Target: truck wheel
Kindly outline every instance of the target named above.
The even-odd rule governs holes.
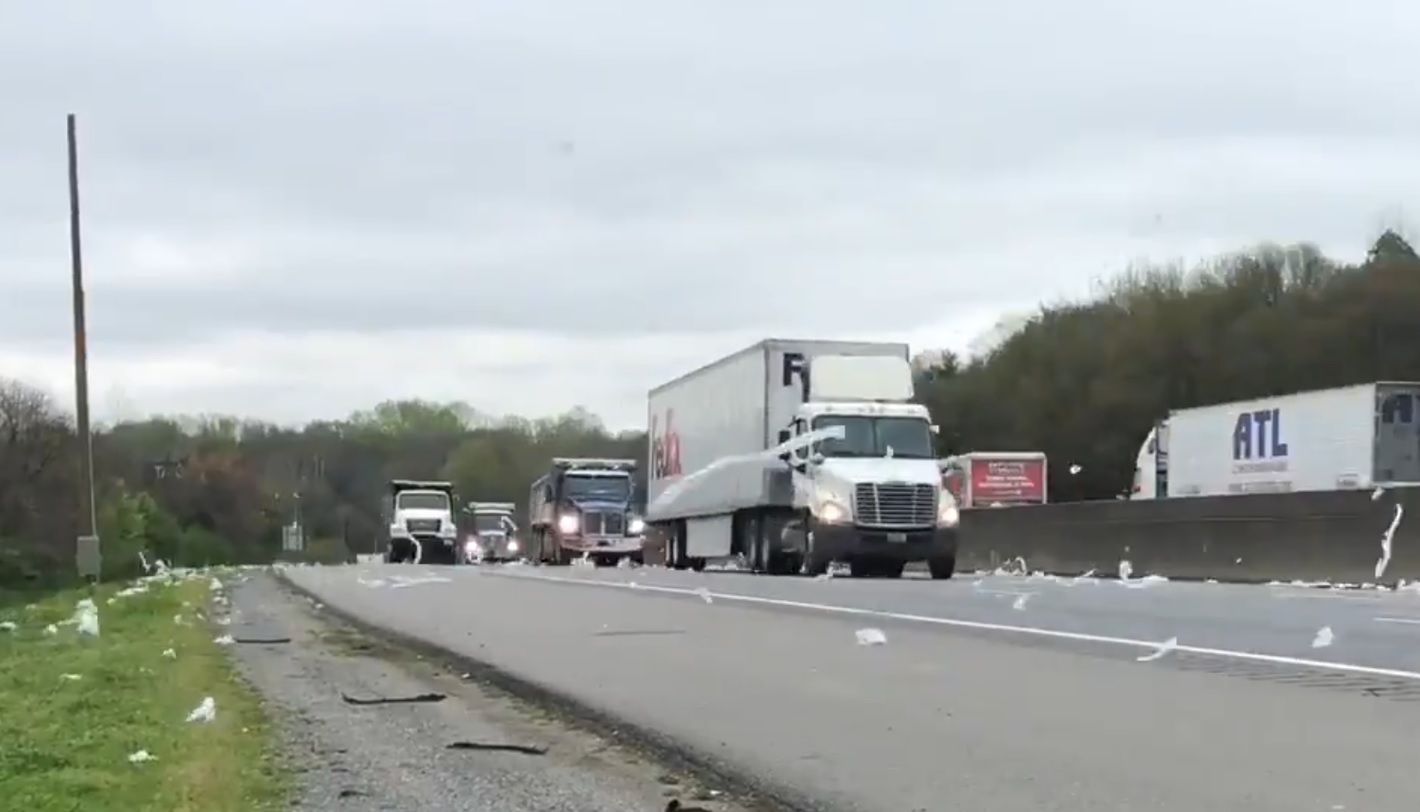
[[[813,530],[809,530],[806,535],[806,548],[804,553],[800,570],[802,574],[815,577],[822,575],[828,571],[831,561],[823,557],[820,551],[816,549]]]
[[[955,556],[929,559],[928,564],[930,574],[932,579],[939,580],[950,579],[954,573],[955,565]]]
[[[688,558],[689,566],[693,571],[700,572],[704,571],[707,565],[707,559],[703,557]]]

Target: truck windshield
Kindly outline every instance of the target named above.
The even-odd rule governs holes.
[[[933,459],[935,455],[929,423],[919,418],[850,416],[829,415],[817,418],[812,425],[816,429],[838,426],[844,427],[845,435],[842,439],[826,440],[816,445],[814,450],[828,457],[882,457],[890,454],[895,457],[919,459]]]
[[[623,476],[593,476],[570,474],[564,478],[563,489],[564,497],[577,500],[594,499],[602,499],[610,501],[627,501],[630,493],[630,478]]]
[[[502,531],[511,529],[512,521],[504,514],[477,514],[474,518],[475,529],[480,532],[493,531]]]
[[[398,508],[405,509],[449,510],[449,499],[447,495],[441,492],[426,492],[403,492],[398,495]]]

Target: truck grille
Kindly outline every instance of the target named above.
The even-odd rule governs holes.
[[[622,535],[624,531],[624,515],[619,512],[604,512],[595,511],[584,513],[582,526],[584,535]]]
[[[936,490],[931,484],[881,483],[858,483],[855,489],[855,514],[857,524],[874,527],[921,527],[934,525],[936,521]]]
[[[409,532],[414,533],[438,533],[440,526],[440,521],[437,519],[409,519],[405,522]]]

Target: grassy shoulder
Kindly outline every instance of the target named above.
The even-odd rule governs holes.
[[[49,810],[256,810],[284,808],[286,779],[277,757],[277,741],[255,693],[237,677],[226,651],[212,641],[221,631],[196,615],[210,603],[209,577],[167,584],[154,582],[145,593],[110,600],[120,585],[62,591],[32,605],[0,607],[0,623],[11,620],[18,628],[0,632],[0,794],[5,808],[41,812]],[[99,609],[100,637],[82,637],[74,625],[58,625],[56,634],[45,629],[73,616],[77,600],[90,596]],[[208,723],[189,723],[186,716],[209,695],[215,700],[216,719]],[[128,757],[143,749],[157,760],[133,764]],[[176,658],[162,654],[171,647]]]

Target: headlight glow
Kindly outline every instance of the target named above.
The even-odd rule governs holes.
[[[938,525],[946,527],[954,527],[959,524],[960,516],[960,512],[953,499],[944,494],[939,505],[938,520]]]
[[[570,534],[575,533],[579,530],[580,524],[579,517],[574,514],[562,514],[558,520],[558,527],[559,531],[565,534]]]
[[[510,539],[506,545],[506,549],[510,552],[517,552],[519,549],[519,542],[515,539]]]
[[[832,524],[844,523],[851,519],[851,513],[845,506],[836,501],[826,499],[820,502],[817,517],[819,521]]]
[[[639,517],[633,517],[628,524],[629,535],[640,535],[644,532],[645,526],[644,520]]]
[[[479,551],[478,543],[472,539],[465,542],[464,548],[466,553],[471,555]]]

